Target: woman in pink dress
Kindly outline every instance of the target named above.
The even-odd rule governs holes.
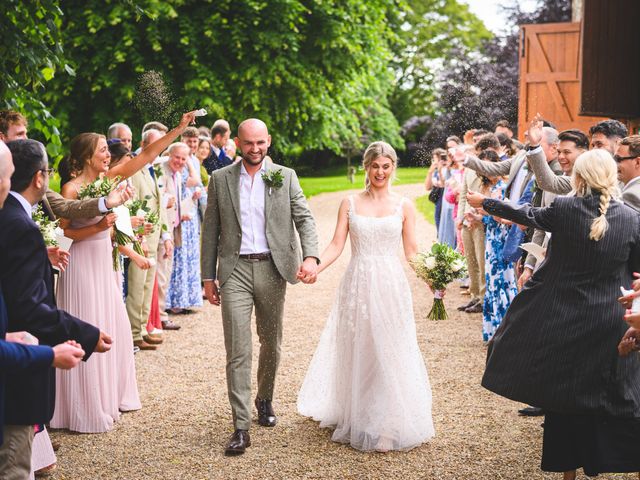
[[[110,229],[115,222],[115,215],[110,213],[102,217],[86,220],[61,221],[66,235],[74,240],[70,250],[71,260],[67,269],[59,277],[57,299],[59,307],[110,334],[114,344],[108,354],[92,357],[73,371],[57,373],[57,390],[55,412],[50,424],[54,428],[64,428],[83,433],[100,433],[110,430],[122,411],[131,411],[141,408],[137,386],[130,325],[121,292],[119,275],[114,271],[112,261],[112,246]],[[109,169],[110,155],[105,136],[94,133],[83,133],[72,139],[69,157],[61,167],[62,195],[67,198],[77,198],[82,187],[103,176],[124,180],[147,165],[177,137],[195,119],[192,112],[183,116],[179,126],[149,146],[133,159]]]

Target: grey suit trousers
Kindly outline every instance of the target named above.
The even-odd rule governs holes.
[[[4,441],[0,449],[0,479],[5,480],[24,480],[29,478],[31,467],[31,462],[32,446],[34,435],[34,427],[31,425],[26,426],[22,425],[3,425],[3,432]]]
[[[257,396],[264,400],[272,400],[276,374],[280,358],[282,334],[282,325],[286,287],[286,281],[280,274],[272,260],[253,261],[240,258],[237,263],[230,277],[222,286],[220,291],[226,354],[226,369],[228,394],[232,410],[235,429],[249,430],[252,416],[251,397],[252,345],[251,317],[254,306],[256,314],[256,328],[260,343],[259,363],[257,372],[258,388]]]

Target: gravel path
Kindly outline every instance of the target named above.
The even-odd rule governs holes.
[[[301,285],[289,286],[286,305],[283,351],[274,404],[280,422],[273,430],[256,426],[251,430],[252,447],[241,457],[225,458],[222,448],[232,430],[230,410],[226,394],[224,350],[220,310],[210,305],[195,314],[176,318],[183,327],[179,332],[167,332],[165,342],[157,352],[140,352],[136,357],[138,383],[143,404],[141,411],[124,414],[114,429],[107,434],[83,435],[54,430],[50,436],[61,441],[55,479],[291,479],[297,478],[334,479],[560,479],[561,475],[543,475],[539,470],[541,446],[541,418],[520,418],[515,412],[520,405],[492,394],[479,386],[486,352],[481,340],[481,314],[460,314],[455,307],[467,301],[456,285],[450,288],[445,300],[450,318],[439,322],[425,320],[431,300],[424,285],[406,267],[413,294],[419,343],[428,367],[434,398],[433,413],[437,436],[430,442],[409,452],[363,453],[330,441],[331,431],[296,413],[296,397],[332,303],[335,291],[349,258],[348,247],[340,258],[313,286]],[[333,233],[338,206],[345,192],[318,195],[309,202],[318,223],[321,249],[329,242]],[[421,249],[429,248],[435,236],[435,228],[419,217],[417,229]],[[394,190],[413,199],[423,193],[422,185],[395,186]],[[601,475],[601,479],[632,479],[632,475]],[[254,368],[257,363],[257,346],[254,350]]]

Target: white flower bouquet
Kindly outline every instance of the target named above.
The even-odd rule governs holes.
[[[58,226],[58,220],[50,220],[39,204],[36,209],[32,213],[32,218],[38,227],[43,237],[46,247],[54,247],[58,246],[58,236],[63,235],[63,231]]]
[[[449,246],[441,243],[435,243],[429,252],[425,253],[418,253],[411,262],[414,269],[419,278],[426,282],[434,293],[434,303],[427,317],[432,320],[443,320],[448,318],[443,299],[447,285],[455,279],[463,278],[466,274],[467,269],[465,258]]]

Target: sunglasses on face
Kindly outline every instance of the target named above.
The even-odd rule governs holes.
[[[635,155],[622,157],[618,155],[614,155],[613,158],[616,162],[617,163],[619,163],[625,160],[637,158],[638,156],[639,155]]]

